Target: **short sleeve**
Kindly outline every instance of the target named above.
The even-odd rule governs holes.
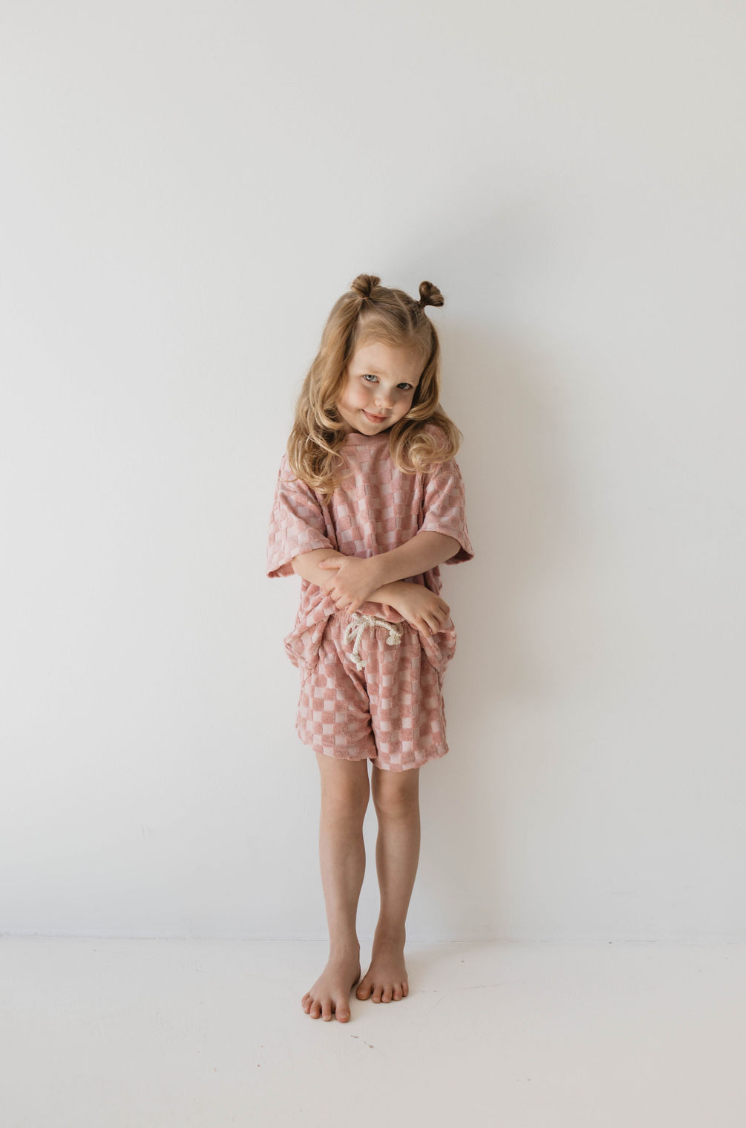
[[[465,508],[465,490],[461,470],[453,457],[425,475],[425,483],[423,503],[424,515],[419,531],[434,531],[456,539],[461,546],[458,552],[444,563],[453,564],[472,559],[474,555],[467,528]]]
[[[274,578],[295,574],[292,567],[292,559],[297,555],[322,548],[337,549],[327,535],[325,518],[319,501],[311,487],[292,473],[285,453],[278,474],[269,525],[267,556],[267,577]]]

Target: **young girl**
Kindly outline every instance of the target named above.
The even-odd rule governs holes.
[[[404,956],[405,922],[418,864],[420,843],[419,768],[448,752],[442,691],[444,671],[456,651],[456,632],[441,591],[440,565],[474,558],[466,523],[463,479],[455,458],[462,434],[440,407],[440,348],[435,327],[423,308],[444,305],[438,288],[422,281],[417,302],[401,290],[382,287],[378,277],[361,273],[332,308],[296,406],[295,421],[278,474],[269,530],[267,576],[301,575],[300,606],[293,631],[283,640],[288,656],[302,674],[296,729],[302,742],[314,749],[321,774],[320,861],[330,939],[329,962],[301,1003],[312,1018],[350,1020],[349,996],[361,973],[355,917],[365,869],[363,824],[371,788],[378,821],[376,860],[380,891],[380,910],[369,969],[357,988],[356,998],[388,1003],[409,994]]]

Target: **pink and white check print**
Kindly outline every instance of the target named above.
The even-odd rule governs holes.
[[[442,757],[448,752],[441,672],[434,669],[421,645],[419,632],[404,621],[400,643],[389,645],[389,629],[382,624],[366,626],[360,635],[359,653],[365,665],[359,670],[352,657],[353,641],[344,638],[347,626],[356,618],[341,610],[327,618],[315,663],[302,680],[295,728],[302,742],[324,755],[349,760],[369,759],[373,765],[383,770],[400,771],[418,767],[432,759]]]
[[[456,631],[450,617],[437,635],[420,635],[393,606],[366,601],[358,611],[404,628],[400,646],[387,646],[385,626],[367,627],[361,640],[367,655],[364,670],[358,670],[341,641],[349,619],[322,588],[301,577],[300,601],[293,630],[282,640],[291,662],[301,670],[301,696],[296,727],[304,742],[324,753],[350,759],[368,758],[380,767],[395,771],[415,766],[448,752],[441,691],[444,671],[455,651]],[[349,476],[326,500],[293,474],[284,453],[277,479],[269,528],[266,574],[270,577],[293,575],[292,558],[322,547],[364,558],[391,551],[426,529],[456,538],[460,548],[446,563],[451,565],[474,558],[467,526],[463,478],[455,458],[442,463],[428,473],[406,474],[389,457],[387,432],[370,436],[350,431],[341,450]],[[408,579],[440,594],[443,585],[439,566]]]

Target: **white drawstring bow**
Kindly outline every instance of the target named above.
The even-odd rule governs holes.
[[[356,633],[356,637],[353,650],[348,653],[359,670],[363,669],[366,661],[360,657],[359,651],[362,635],[366,627],[384,626],[389,632],[387,640],[387,645],[400,645],[403,631],[402,624],[392,622],[377,616],[353,612],[350,623],[345,628],[343,640],[347,644]]]

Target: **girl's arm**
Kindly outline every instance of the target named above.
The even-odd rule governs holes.
[[[403,545],[374,557],[380,584],[385,585],[408,577],[420,575],[451,558],[460,550],[461,544],[456,538],[432,531],[421,531]]]
[[[320,587],[327,583],[334,574],[334,570],[329,571],[318,567],[318,562],[323,559],[336,557],[347,559],[345,555],[330,549],[318,549],[295,556],[292,561],[292,567],[294,572],[310,582]],[[393,606],[397,590],[403,585],[404,579],[397,581],[392,581],[380,586],[368,597],[368,601]]]

